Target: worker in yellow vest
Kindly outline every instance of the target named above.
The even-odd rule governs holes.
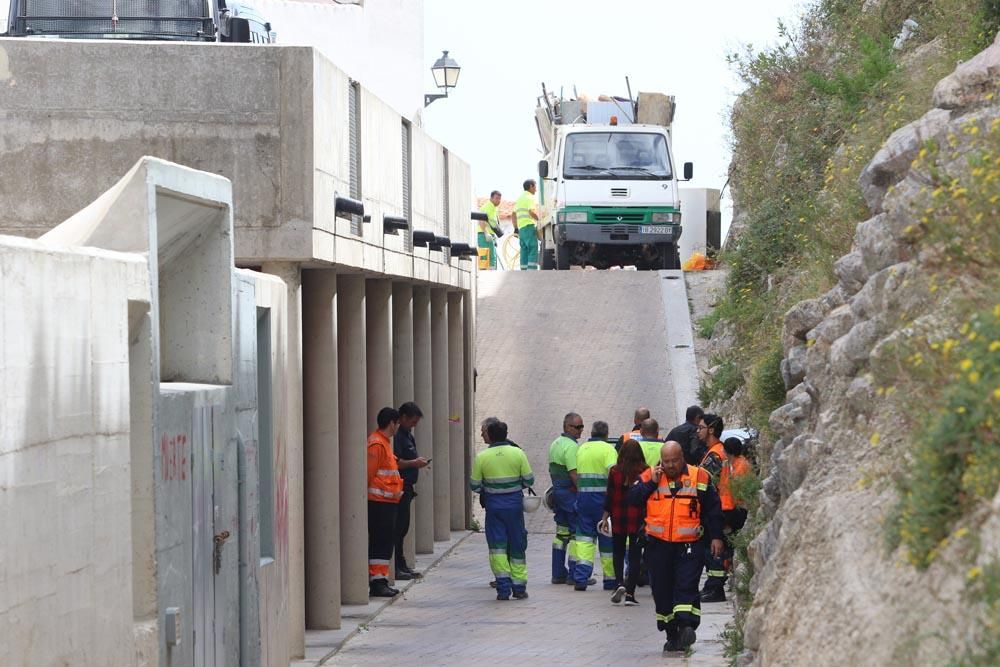
[[[491,192],[490,199],[481,206],[480,211],[487,216],[487,221],[479,221],[479,230],[477,236],[478,249],[486,251],[488,259],[488,270],[495,270],[497,262],[496,257],[496,241],[500,227],[500,223],[498,215],[498,208],[501,202],[501,193],[495,190]]]
[[[540,220],[536,207],[534,196],[537,190],[537,186],[534,180],[529,179],[523,182],[524,191],[516,201],[512,219],[514,223],[515,234],[519,236],[520,248],[520,270],[535,270],[539,269],[538,258],[538,239],[536,231],[536,223]]]
[[[647,464],[652,468],[660,461],[660,450],[663,443],[659,435],[659,426],[657,421],[651,417],[643,420],[640,424],[640,433],[638,437],[634,436],[631,437],[639,443],[642,450]]]

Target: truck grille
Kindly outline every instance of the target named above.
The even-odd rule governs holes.
[[[639,225],[631,225],[619,224],[617,225],[601,225],[600,229],[601,233],[606,233],[614,235],[618,235],[635,234],[639,233]]]
[[[94,0],[90,2],[70,2],[51,0],[18,0],[13,34],[23,35],[116,36],[176,39],[214,39],[214,23],[205,0],[120,0],[116,3],[111,0]],[[117,21],[111,20],[117,13]]]
[[[611,188],[611,197],[618,198],[627,198],[629,195],[629,188]]]
[[[644,222],[645,214],[641,212],[627,213],[595,213],[594,218],[596,222],[613,223],[637,223]]]

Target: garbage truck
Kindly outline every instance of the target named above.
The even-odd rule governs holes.
[[[35,0],[0,0],[0,37],[194,41],[253,43],[274,43],[277,37],[270,25],[248,3],[222,0]]]
[[[675,97],[664,94],[639,92],[636,99],[604,96],[592,100],[582,95],[568,100],[548,92],[544,85],[534,114],[542,146],[543,158],[539,163],[540,237],[540,257],[543,270],[566,270],[572,266],[605,268],[634,265],[639,269],[680,269],[678,245],[682,230],[678,181],[692,179],[693,163],[684,163],[682,176],[678,174],[672,148],[671,132],[675,109]]]

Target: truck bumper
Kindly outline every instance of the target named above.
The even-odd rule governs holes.
[[[625,224],[575,223],[556,223],[554,232],[558,244],[571,243],[587,243],[605,245],[619,245],[628,246],[643,245],[676,244],[681,236],[682,229],[681,225],[672,224],[652,225]],[[642,227],[656,227],[663,230],[663,233],[644,233],[640,231]]]

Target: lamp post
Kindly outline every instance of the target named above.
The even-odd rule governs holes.
[[[448,51],[444,50],[442,55],[433,65],[431,69],[437,87],[444,90],[444,94],[425,94],[424,102],[426,107],[435,100],[448,97],[448,91],[456,86],[460,72],[460,66],[448,55]]]

